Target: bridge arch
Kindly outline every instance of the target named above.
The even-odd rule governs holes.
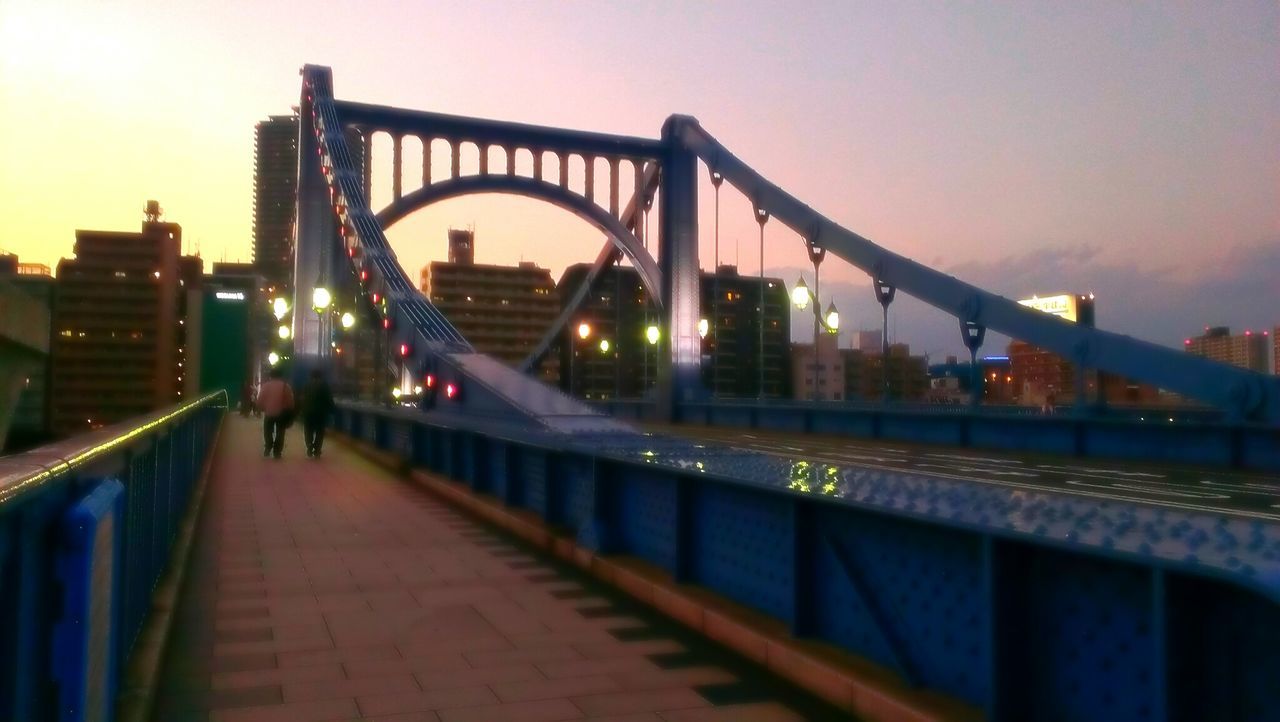
[[[655,260],[636,236],[628,230],[623,222],[593,202],[556,184],[533,178],[503,175],[474,175],[450,179],[420,188],[395,200],[377,214],[377,220],[384,230],[416,211],[434,203],[462,196],[486,193],[509,193],[543,201],[568,211],[594,226],[608,238],[611,243],[634,264],[650,297],[659,303],[662,298],[661,273]]]

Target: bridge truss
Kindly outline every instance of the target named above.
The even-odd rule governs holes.
[[[975,356],[987,329],[1048,349],[1072,361],[1078,369],[1098,369],[1153,385],[1220,408],[1230,420],[1280,424],[1280,380],[1104,330],[1077,325],[1025,307],[888,250],[828,219],[758,174],[688,116],[670,116],[658,140],[552,128],[340,101],[334,97],[330,69],[309,65],[303,68],[294,307],[307,308],[314,288],[327,279],[353,277],[382,320],[391,355],[404,377],[445,375],[469,390],[451,399],[455,410],[516,416],[546,424],[552,418],[569,428],[608,424],[584,406],[474,352],[465,339],[413,285],[387,241],[383,230],[416,210],[437,201],[474,193],[500,192],[518,194],[552,203],[594,225],[607,239],[589,274],[524,366],[527,371],[550,349],[602,270],[625,256],[636,268],[650,296],[660,303],[664,317],[659,376],[659,407],[702,398],[698,279],[697,174],[701,163],[718,191],[724,181],[750,199],[761,229],[772,219],[794,232],[815,259],[828,252],[867,272],[885,308],[900,290],[956,318],[965,343]],[[295,353],[302,369],[330,363],[326,319],[302,313],[294,316]],[[370,207],[372,135],[387,132],[393,139],[392,203],[376,214]],[[422,188],[404,194],[401,171],[405,136],[416,136],[423,142]],[[433,140],[445,140],[450,148],[450,177],[433,180],[431,157]],[[641,219],[657,200],[659,215],[658,257],[652,257]],[[604,159],[610,172],[607,207],[595,199],[595,159]],[[570,191],[568,160],[576,155],[584,160],[584,193]],[[465,143],[479,148],[479,173],[463,176],[460,159]],[[634,178],[634,197],[621,206],[620,181],[628,165]],[[516,157],[527,152],[533,161],[533,178],[516,175]],[[558,157],[558,178],[545,180],[542,165],[546,152]],[[353,131],[364,138],[362,158],[355,159],[347,139]],[[500,149],[506,162],[491,168],[490,149]]]

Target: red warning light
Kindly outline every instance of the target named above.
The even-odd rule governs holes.
[[[383,318],[383,326],[384,330],[389,330],[391,327],[391,318]]]
[[[425,378],[425,387],[432,390],[435,386],[436,380],[434,374],[427,374]]]
[[[410,352],[410,348],[408,344],[402,343],[399,347],[399,352],[401,357],[407,357]]]
[[[445,387],[445,394],[447,398],[451,399],[455,398],[458,394],[458,387],[452,383],[448,383]]]

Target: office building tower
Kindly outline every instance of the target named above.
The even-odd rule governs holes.
[[[824,333],[818,336],[816,358],[813,344],[792,344],[791,367],[793,371],[793,392],[796,399],[803,400],[829,400],[840,401],[846,398],[846,380],[844,368],[844,355],[838,347],[838,336],[834,334]]]
[[[1074,402],[1077,386],[1075,363],[1053,352],[1015,339],[1008,345],[1009,370],[1007,382],[1014,398],[1022,405],[1040,406]],[[1022,305],[1078,324],[1093,327],[1095,318],[1095,300],[1093,294],[1056,294],[1047,296],[1035,296],[1017,302]],[[1089,370],[1085,379],[1085,394],[1097,391],[1097,374]],[[988,373],[983,380],[988,383],[992,381]],[[998,375],[995,381],[1003,380]]]
[[[52,439],[49,422],[49,386],[50,356],[46,354],[41,358],[28,360],[19,367],[11,370],[21,374],[19,390],[10,420],[7,439],[0,436],[0,447],[12,452],[38,445]],[[12,292],[28,299],[35,304],[32,313],[22,313],[23,321],[38,325],[35,331],[46,343],[50,339],[55,295],[54,280],[47,265],[19,262],[17,256],[0,256],[0,287],[8,286]]]
[[[213,263],[212,272],[204,277],[202,293],[202,322],[199,389],[201,394],[221,389],[227,390],[229,403],[235,408],[244,385],[257,383],[260,362],[266,353],[266,334],[275,329],[266,323],[268,302],[264,295],[265,285],[251,263]]]
[[[63,259],[58,265],[53,331],[51,385],[51,426],[56,434],[75,434],[136,416],[195,395],[199,378],[200,286],[203,266],[199,258],[181,257],[181,226],[160,220],[159,204],[150,200],[140,233],[76,230],[75,259]]]
[[[1266,331],[1258,333],[1248,330],[1238,335],[1232,335],[1228,327],[1205,327],[1204,333],[1199,336],[1188,338],[1184,341],[1184,348],[1187,352],[1224,363],[1263,373],[1268,371],[1267,358],[1270,332]]]
[[[512,366],[517,366],[531,353],[559,314],[560,308],[556,287],[548,269],[542,268],[531,262],[522,262],[514,266],[474,264],[474,235],[472,231],[451,230],[448,237],[450,262],[431,262],[421,270],[421,291],[478,351],[492,356]],[[554,360],[543,365],[544,378],[551,381],[557,377],[558,371]]]
[[[253,264],[265,281],[269,293],[288,293],[294,269],[293,246],[293,233],[298,171],[297,165],[298,118],[296,114],[271,116],[255,125],[254,179]],[[364,140],[357,130],[349,129],[345,134],[349,151],[356,167],[356,172],[362,174]]]
[[[854,331],[851,346],[852,349],[875,354],[882,353],[882,341],[883,333],[881,329],[873,330],[860,330]]]
[[[886,363],[882,350],[867,351],[854,348],[841,350],[845,382],[845,398],[850,400],[879,401],[885,398],[886,378],[884,367]],[[888,399],[892,401],[917,401],[927,398],[930,384],[927,366],[923,356],[911,356],[909,344],[890,344],[887,360]]]
[[[292,232],[297,186],[297,161],[298,117],[294,115],[271,116],[255,125],[253,225],[253,260],[258,273],[272,285],[282,288],[286,287],[293,271]]]
[[[631,267],[616,266],[603,271],[561,338],[561,387],[585,398],[637,398],[646,395],[657,383],[660,344],[664,333],[662,312],[651,304],[637,272]],[[760,279],[755,276],[740,276],[734,266],[722,266],[718,274],[702,273],[700,281],[700,306],[706,332],[702,339],[702,381],[707,390],[723,397],[758,398],[762,389],[760,368],[763,359],[763,394],[769,398],[789,397],[792,387],[791,368],[789,299],[781,279],[764,278],[763,355],[761,346]],[[587,276],[591,264],[569,265],[558,283],[562,303],[568,303]],[[586,339],[578,332],[584,323],[589,327]]]

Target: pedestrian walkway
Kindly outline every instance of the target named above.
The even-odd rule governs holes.
[[[320,460],[305,459],[300,432],[291,430],[282,461],[261,458],[260,422],[229,417],[223,428],[164,667],[154,718],[157,722],[309,722],[359,720],[382,722],[548,722],[559,720],[646,722],[841,720],[848,718],[555,562],[536,555],[335,443]]]

